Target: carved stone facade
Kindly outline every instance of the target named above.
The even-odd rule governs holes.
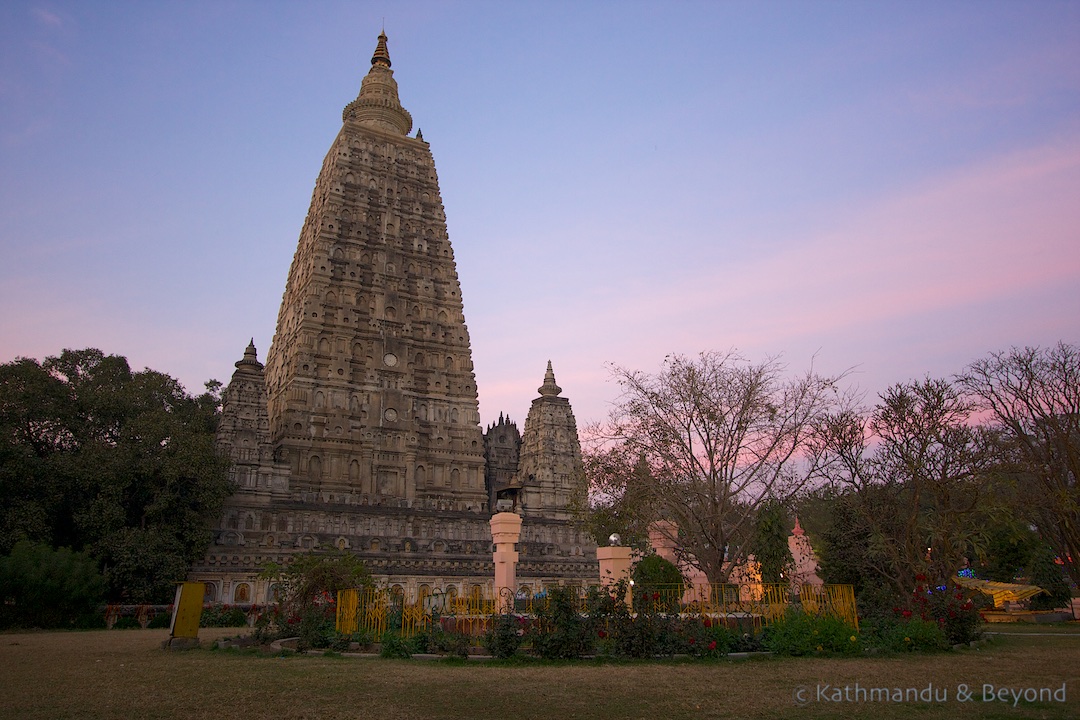
[[[567,503],[574,483],[583,481],[576,427],[568,401],[560,396],[550,367],[526,422],[524,437],[501,418],[497,437],[481,433],[476,386],[461,291],[432,155],[420,133],[411,138],[412,118],[400,103],[384,34],[380,38],[358,97],[343,111],[343,125],[323,163],[289,274],[265,371],[249,344],[225,394],[219,443],[231,455],[238,492],[228,502],[205,561],[192,570],[192,578],[207,581],[214,599],[235,600],[241,587],[256,603],[266,601],[272,589],[254,580],[262,563],[302,551],[332,546],[358,553],[377,577],[408,591],[489,588],[493,571],[489,519],[500,490],[520,492],[525,516],[518,576],[525,585],[595,579],[595,548],[570,524]]]
[[[560,397],[562,389],[556,384],[552,366],[549,360],[543,384],[538,390],[540,397],[533,400],[525,424],[517,483],[522,487],[522,509],[529,516],[537,515],[559,521],[571,521],[571,501],[575,491],[585,479],[576,424],[568,398]]]

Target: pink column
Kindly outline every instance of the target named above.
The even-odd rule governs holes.
[[[630,547],[615,546],[597,547],[597,558],[599,562],[600,576],[600,582],[603,587],[609,587],[624,579],[629,580],[630,576],[632,551]],[[628,583],[625,600],[628,606],[632,606],[632,593]]]
[[[516,591],[516,566],[519,556],[515,549],[515,545],[520,536],[522,521],[521,516],[510,512],[502,512],[491,516],[490,526],[495,549],[493,556],[495,568],[495,580],[494,585],[496,612],[504,613],[513,611],[513,598]]]

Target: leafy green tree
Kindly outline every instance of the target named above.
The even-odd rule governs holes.
[[[862,561],[857,564],[859,573],[876,573],[878,583],[886,585],[897,600],[907,596],[919,575],[926,576],[932,586],[944,585],[955,574],[972,548],[981,552],[985,544],[986,490],[995,469],[992,447],[984,433],[969,423],[974,407],[948,381],[930,379],[894,386],[884,393],[880,402],[870,415],[850,410],[835,416],[828,426],[827,450],[834,460],[822,464],[837,490],[847,495],[846,526],[832,537],[825,557],[835,556],[840,539],[847,554],[858,554],[860,546],[866,550]],[[830,557],[827,573],[835,577],[836,562]]]
[[[867,487],[858,492],[848,489],[831,497],[818,551],[820,560],[818,572],[824,583],[852,585],[861,616],[879,617],[889,614],[903,596],[889,583],[882,582],[882,566],[890,561],[884,546],[888,537],[900,532],[895,524],[902,501],[893,494],[874,487]]]
[[[648,525],[652,517],[648,500],[649,470],[643,459],[637,458],[622,446],[606,447],[587,444],[583,451],[584,470],[588,483],[582,483],[580,492],[573,497],[572,508],[585,531],[598,545],[607,546],[611,535],[618,534],[622,545],[644,551],[648,548]]]
[[[72,551],[68,548],[53,549],[45,544],[24,540],[17,541],[8,556],[0,557],[0,627],[13,626],[50,628],[69,626],[81,615],[91,612],[102,599],[106,585],[95,560],[86,553]]]
[[[273,562],[267,563],[260,574],[260,578],[275,581],[279,588],[279,602],[296,614],[301,614],[314,606],[336,602],[337,592],[346,589],[370,587],[373,583],[370,574],[362,560],[350,553],[335,549],[329,552],[312,552],[296,555],[284,565]]]
[[[370,574],[363,562],[353,554],[335,549],[330,552],[312,552],[296,555],[285,565],[270,561],[264,567],[259,577],[276,582],[279,588],[279,603],[274,620],[267,619],[277,625],[274,631],[282,633],[289,623],[295,623],[300,646],[325,647],[329,644],[334,625],[338,590],[365,589],[372,585]]]
[[[133,373],[125,358],[90,349],[63,353],[40,362],[24,358],[0,366],[0,529],[0,552],[7,552],[21,538],[88,552],[103,567],[110,599],[143,602],[168,600],[174,581],[182,580],[189,565],[203,554],[211,538],[210,524],[233,489],[227,478],[228,460],[218,453],[213,442],[220,399],[213,384],[202,396],[190,397],[176,379],[149,369]]]
[[[636,589],[651,591],[655,589],[670,589],[674,586],[682,586],[685,582],[684,577],[678,567],[673,563],[664,558],[657,555],[648,555],[635,564],[632,573],[632,577]]]
[[[1040,610],[1051,610],[1070,606],[1072,596],[1071,591],[1065,577],[1063,565],[1058,565],[1053,549],[1044,543],[1039,543],[1034,549],[1030,557],[1028,569],[1030,582],[1047,592],[1031,598],[1029,605],[1031,609]]]
[[[761,504],[758,510],[751,550],[760,567],[762,583],[784,583],[790,581],[794,568],[794,560],[788,543],[789,531],[787,524],[787,513],[783,505],[776,500],[770,499]]]
[[[1015,582],[1018,576],[1026,573],[1030,561],[1033,555],[1042,545],[1036,533],[1016,523],[996,523],[989,528],[984,562],[978,573],[979,577],[989,580],[1001,582]]]

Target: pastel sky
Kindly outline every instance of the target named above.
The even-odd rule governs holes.
[[[737,348],[751,360],[781,354],[791,370],[843,371],[872,398],[894,382],[952,374],[993,349],[1080,341],[1080,2],[395,2],[9,1],[0,4],[0,362],[93,346],[176,376],[193,392],[209,377],[227,381],[250,336],[265,359],[289,265],[323,157],[341,125],[341,108],[355,97],[384,21],[402,102],[433,149],[458,266],[485,426],[504,410],[521,423],[550,358],[580,425],[602,418],[618,393],[606,364],[656,371],[666,354]]]

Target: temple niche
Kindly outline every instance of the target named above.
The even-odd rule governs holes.
[[[524,515],[519,582],[536,587],[555,582],[582,584],[595,576],[595,548],[571,525],[569,503],[583,479],[576,426],[568,399],[562,397],[550,365],[521,432],[504,416],[483,433],[462,293],[430,146],[418,132],[411,137],[412,117],[400,103],[385,34],[381,34],[357,98],[344,107],[341,128],[324,160],[290,268],[265,369],[249,343],[225,392],[218,443],[232,459],[237,492],[228,500],[205,559],[191,570],[191,578],[208,583],[208,594],[225,601],[267,602],[274,590],[256,577],[264,562],[285,560],[292,553],[336,547],[360,555],[377,578],[412,593],[421,587],[466,592],[490,587],[493,572],[489,518],[502,500]]]

